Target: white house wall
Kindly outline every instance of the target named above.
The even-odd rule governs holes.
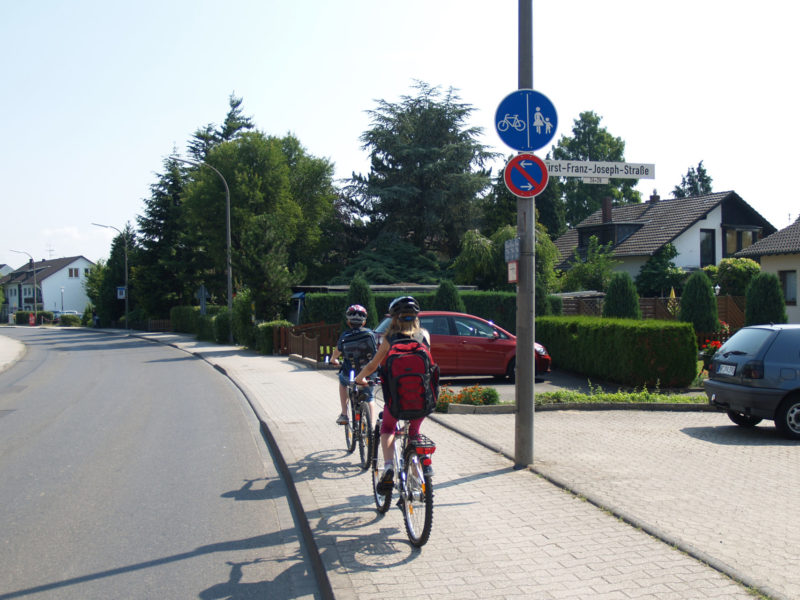
[[[764,256],[760,259],[761,268],[762,272],[774,273],[777,277],[779,271],[797,271],[800,276],[800,254],[788,254],[786,255]],[[788,321],[790,323],[800,324],[800,306],[786,306]],[[795,290],[796,297],[800,298],[800,289]],[[800,278],[796,278],[797,282],[797,287],[800,288]]]
[[[44,310],[49,311],[62,310],[61,301],[61,288],[64,287],[63,310],[72,310],[82,314],[90,301],[85,291],[84,286],[87,271],[93,265],[87,259],[80,257],[59,271],[45,278],[40,285]],[[78,268],[79,277],[69,277],[69,268]]]
[[[715,264],[719,263],[722,253],[721,206],[716,206],[706,218],[697,222],[684,232],[672,242],[679,255],[674,260],[675,265],[684,269],[700,269],[700,248],[701,230],[710,229],[715,231]]]

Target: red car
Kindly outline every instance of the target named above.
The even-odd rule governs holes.
[[[462,375],[493,375],[497,377],[507,377],[514,382],[515,375],[516,337],[498,326],[479,317],[463,313],[440,311],[422,311],[419,315],[421,326],[431,334],[431,352],[443,376]],[[535,367],[537,375],[551,371],[551,358],[543,346],[535,342]],[[387,316],[375,330],[379,341],[389,325],[391,319]]]

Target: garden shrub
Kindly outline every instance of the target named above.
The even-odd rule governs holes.
[[[693,324],[695,332],[709,332],[716,331],[718,327],[717,301],[709,278],[703,271],[695,271],[687,281],[682,294],[679,312],[679,320]]]
[[[434,310],[461,312],[466,312],[466,308],[464,303],[459,294],[458,290],[453,282],[449,280],[442,280],[434,296],[433,301],[429,309]]]
[[[773,273],[762,272],[755,276],[751,281],[746,290],[745,325],[751,325],[771,323],[784,323],[788,321],[783,292],[778,277]]]
[[[215,317],[207,314],[206,315],[198,314],[196,320],[196,337],[200,340],[213,342],[215,340],[214,329],[214,321]]]
[[[81,320],[80,316],[71,314],[62,314],[59,319],[59,326],[70,327],[81,326]]]
[[[357,304],[363,306],[367,311],[367,315],[366,328],[374,329],[380,320],[376,307],[374,295],[366,280],[362,277],[358,275],[352,279],[349,289],[345,305],[342,309],[339,321],[343,327],[347,326],[344,314],[347,308],[352,305]],[[335,324],[338,321],[330,321]]]
[[[261,354],[270,355],[274,355],[274,330],[283,327],[292,327],[292,322],[284,320],[278,320],[258,324],[255,328],[255,344],[254,349]]]
[[[536,340],[544,345],[558,368],[599,379],[633,387],[642,386],[686,387],[695,379],[697,368],[697,343],[693,328],[689,323],[653,320],[608,319],[593,317],[544,317],[536,318]]]
[[[170,320],[172,331],[180,333],[195,333],[197,328],[197,319],[199,312],[198,307],[189,306],[175,306],[170,309]]]
[[[612,275],[603,305],[603,317],[610,318],[620,318],[641,319],[641,312],[639,304],[639,298],[635,284],[633,280],[629,274],[625,272],[617,272]]]
[[[214,323],[214,341],[219,344],[228,344],[231,331],[231,315],[229,310],[225,309],[219,312],[214,318],[213,325]]]

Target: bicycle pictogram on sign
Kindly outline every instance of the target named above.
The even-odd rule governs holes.
[[[495,116],[495,124],[498,134],[504,143],[519,151],[528,152],[542,148],[550,142],[556,133],[558,121],[556,110],[551,101],[541,93],[528,89],[522,89],[511,93],[502,100],[497,109]]]

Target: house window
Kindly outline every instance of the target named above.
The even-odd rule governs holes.
[[[89,270],[90,269],[86,268],[84,270],[84,277],[88,277],[89,275]]]
[[[80,275],[80,270],[77,268],[69,268],[69,278],[78,278]]]
[[[759,231],[752,229],[745,229],[725,228],[725,244],[724,253],[726,257],[732,256],[737,252],[750,246],[759,240]]]
[[[797,305],[797,271],[780,271],[778,273],[781,285],[783,290],[785,303],[787,305]]]
[[[700,266],[703,267],[715,264],[715,231],[707,229],[700,229]]]

